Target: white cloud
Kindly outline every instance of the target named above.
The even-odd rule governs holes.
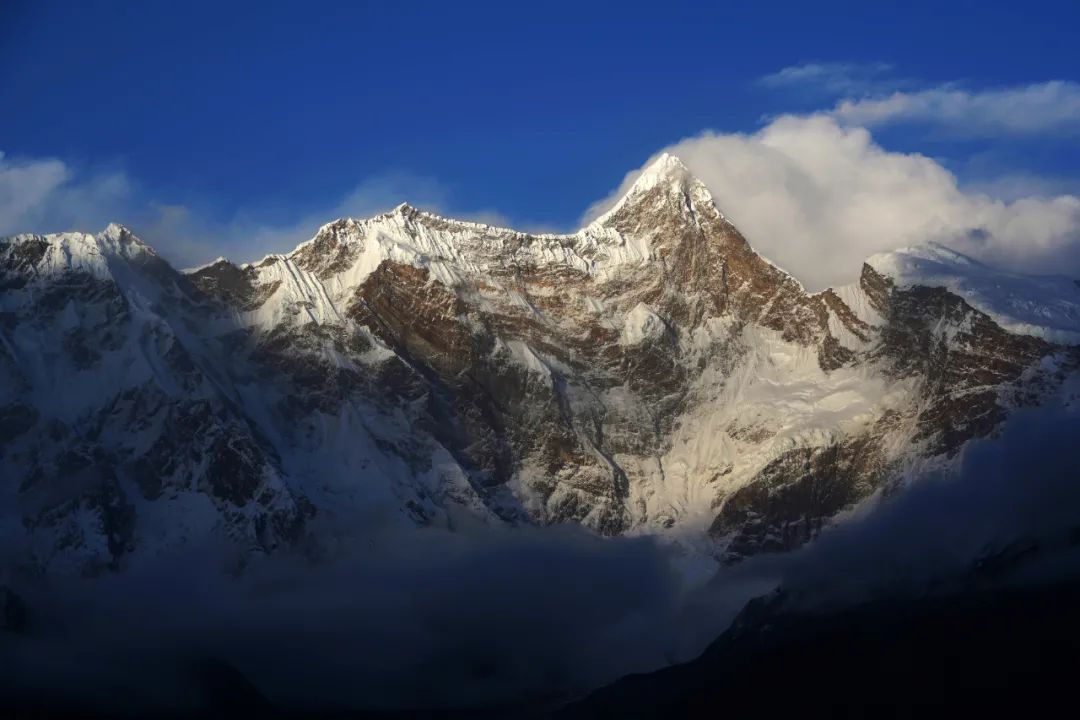
[[[889,124],[917,123],[941,129],[956,137],[994,138],[1006,135],[1021,136],[1043,133],[1070,134],[1080,132],[1080,83],[1061,80],[978,90],[966,89],[956,82],[932,85],[894,76],[891,65],[884,63],[811,63],[789,66],[758,79],[761,86],[793,92],[808,92],[840,98],[829,113],[843,124],[864,127],[877,127]]]
[[[1068,194],[1051,198],[1027,197],[1007,202],[960,188],[955,176],[934,160],[923,155],[891,152],[878,145],[866,129],[840,126],[832,117],[818,115],[779,117],[754,134],[703,133],[664,149],[681,157],[693,173],[708,186],[721,210],[737,225],[754,247],[814,290],[856,280],[863,260],[873,253],[934,239],[993,263],[1028,272],[1080,274],[1080,198]],[[637,173],[631,173],[616,193],[589,209],[593,217],[620,195]]]
[[[0,152],[0,228],[6,233],[17,227],[32,213],[41,206],[44,200],[60,185],[68,178],[67,168],[62,162],[55,160],[46,160],[32,163],[18,164],[5,161],[4,155]]]
[[[895,92],[887,96],[841,100],[830,113],[843,123],[868,127],[905,122],[915,122],[939,126],[958,136],[971,137],[996,137],[1002,135],[1031,135],[1050,132],[1071,134],[1080,132],[1080,84],[1067,81],[1052,81],[1035,84],[979,91],[973,91],[944,86],[909,92]]]
[[[130,196],[132,187],[125,174],[118,172],[94,173],[81,180],[67,163],[53,158],[21,159],[10,160],[0,151],[0,235],[37,231],[53,231],[74,229],[84,222],[102,225],[108,222],[110,212],[123,206]]]
[[[883,81],[881,77],[891,71],[893,66],[887,63],[831,63],[811,63],[789,66],[759,79],[759,85],[771,88],[803,88],[833,94],[860,94],[878,88]],[[891,83],[894,88],[898,81],[891,79]]]

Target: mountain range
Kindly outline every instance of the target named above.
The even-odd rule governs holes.
[[[292,251],[240,266],[225,259],[180,271],[120,224],[96,234],[17,235],[0,240],[0,525],[10,563],[24,573],[115,573],[186,544],[225,539],[249,553],[272,553],[287,547],[318,553],[338,524],[417,526],[578,524],[603,535],[655,535],[725,563],[799,547],[847,514],[893,493],[927,471],[949,472],[971,440],[992,437],[1011,413],[1057,395],[1080,363],[1080,284],[1068,277],[1028,276],[996,269],[933,242],[870,257],[847,285],[814,293],[756,252],[677,157],[661,155],[609,211],[572,235],[532,234],[445,218],[404,204],[371,219],[336,219]]]

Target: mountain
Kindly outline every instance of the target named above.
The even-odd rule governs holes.
[[[917,470],[951,467],[968,440],[989,436],[1013,410],[1042,402],[1080,363],[1080,285],[1065,277],[1029,277],[997,271],[938,244],[871,257],[854,283],[815,294],[755,252],[678,159],[665,154],[653,162],[611,210],[573,235],[532,234],[449,219],[405,205],[367,220],[334,220],[293,251],[241,266],[224,259],[180,273],[121,225],[91,234],[21,235],[0,240],[0,469],[3,477],[0,530],[13,563],[35,571],[94,573],[122,568],[184,543],[227,537],[252,553],[288,546],[316,548],[335,524],[452,525],[465,516],[485,523],[579,523],[602,534],[655,533],[726,561],[801,546],[844,511],[901,485]]]
[[[868,602],[852,607],[810,612],[784,608],[782,595],[752,602],[727,631],[696,660],[652,673],[627,677],[551,715],[558,718],[713,718],[721,707],[726,713],[772,717],[792,715],[809,718],[860,717],[954,717],[974,712],[993,716],[1004,711],[1051,712],[1071,702],[1072,659],[1080,648],[1080,589],[1073,580],[1044,587],[1025,587],[993,590],[975,587],[949,594]],[[785,691],[775,691],[781,677]]]

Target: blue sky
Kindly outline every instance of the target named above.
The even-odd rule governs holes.
[[[53,230],[109,213],[167,244],[183,234],[192,245],[174,251],[188,260],[211,252],[251,254],[238,235],[285,227],[278,243],[337,210],[373,210],[405,199],[452,213],[509,222],[528,228],[574,229],[587,208],[658,150],[706,130],[753,134],[780,114],[836,110],[844,99],[859,101],[905,93],[903,110],[863,106],[835,116],[841,124],[870,127],[875,142],[894,152],[928,154],[966,186],[991,190],[1005,198],[1077,192],[1079,118],[1070,111],[1080,94],[1080,51],[1076,49],[1077,3],[816,3],[811,11],[802,3],[455,3],[29,2],[9,0],[0,6],[0,173],[53,161],[53,176],[36,181],[53,196],[29,213],[23,206],[36,201],[22,174],[6,201],[8,221],[0,231]],[[996,115],[999,111],[1035,117],[1031,127]],[[992,118],[985,128],[971,119]]]

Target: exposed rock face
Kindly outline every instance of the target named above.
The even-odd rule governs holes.
[[[968,440],[991,433],[1012,407],[1037,402],[1077,363],[1075,349],[1000,326],[993,315],[946,287],[913,284],[867,264],[858,283],[813,295],[754,251],[677,159],[664,155],[611,211],[573,235],[533,235],[441,218],[406,206],[369,220],[336,220],[293,252],[239,267],[223,260],[183,275],[117,225],[99,235],[17,236],[0,243],[0,468],[21,528],[31,565],[72,564],[86,572],[118,567],[140,552],[223,533],[260,552],[302,540],[314,515],[350,522],[374,512],[407,525],[445,522],[456,507],[492,522],[581,523],[603,533],[697,529],[704,548],[733,560],[758,551],[791,549],[809,539],[836,514],[901,476],[908,463],[933,457],[947,463]],[[1057,311],[1080,306],[1080,287],[1055,284]]]

